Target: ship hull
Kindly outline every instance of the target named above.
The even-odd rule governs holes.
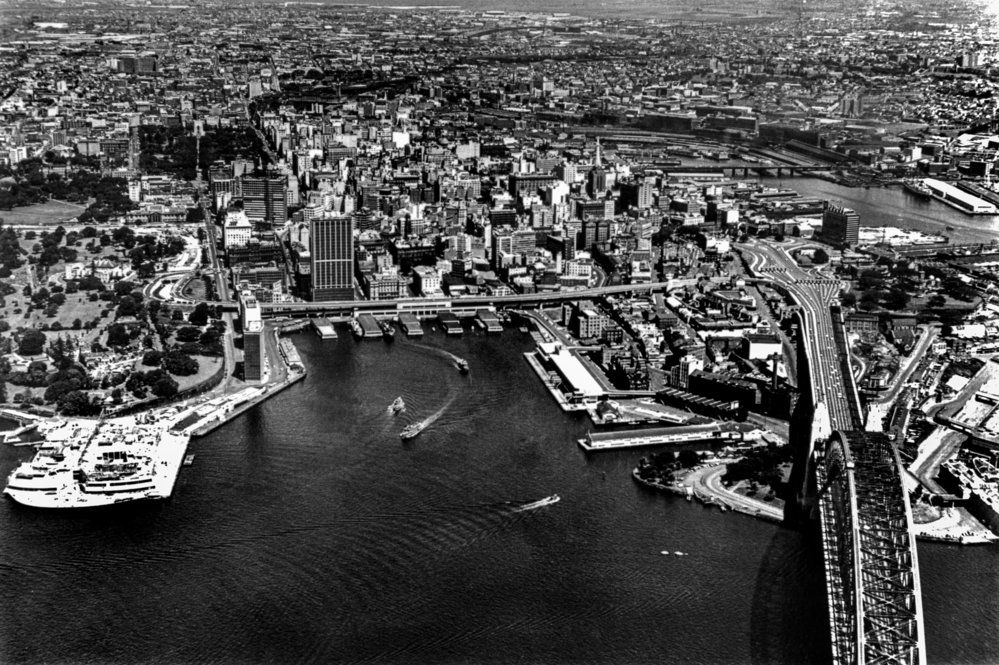
[[[20,505],[34,509],[51,510],[64,510],[68,509],[79,510],[98,508],[104,508],[139,502],[160,500],[164,497],[146,492],[103,494],[85,494],[77,491],[71,495],[60,493],[55,493],[7,489],[3,492],[9,499]]]
[[[903,185],[904,190],[909,193],[920,198],[926,199],[930,199],[934,198],[931,191],[920,187],[906,181]]]

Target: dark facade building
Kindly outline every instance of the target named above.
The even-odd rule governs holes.
[[[393,255],[401,273],[405,274],[410,272],[414,266],[421,265],[433,265],[436,261],[436,248],[431,244],[419,244],[395,243],[390,246],[390,251]]]
[[[118,58],[117,65],[117,71],[128,74],[155,74],[158,70],[158,57],[154,54],[144,54],[136,56],[123,56]]]
[[[575,248],[576,241],[575,237],[571,237],[550,235],[546,235],[543,247],[553,254],[557,254],[566,260],[574,258],[576,247]]]
[[[352,217],[335,217],[311,220],[310,228],[311,300],[316,301],[354,300],[354,291],[353,266],[354,262],[353,221]]]
[[[260,241],[252,238],[251,241],[241,246],[234,246],[226,249],[226,262],[229,267],[245,264],[254,264],[282,262],[282,255],[279,243],[272,241]]]
[[[494,226],[515,226],[517,223],[517,214],[515,210],[507,209],[491,209],[488,214],[489,214],[490,223]]]
[[[278,226],[284,225],[287,220],[287,182],[285,176],[266,175],[246,175],[241,178],[241,193],[246,215],[252,220],[261,220]]]
[[[557,178],[553,175],[547,174],[532,174],[528,175],[516,174],[512,174],[509,178],[509,191],[511,195],[517,197],[523,194],[536,194],[541,188],[551,186],[557,182]]]
[[[822,238],[830,244],[841,247],[854,247],[859,241],[859,235],[860,221],[858,213],[851,209],[833,205],[828,205],[823,214]]]
[[[244,361],[243,372],[245,381],[260,381],[262,377],[262,346],[263,342],[261,329],[255,330],[245,330],[243,338],[244,346]]]
[[[758,387],[751,382],[726,375],[696,370],[689,375],[689,391],[695,394],[701,395],[724,401],[738,401],[743,409],[751,410],[760,404],[760,392]]]
[[[587,191],[591,197],[597,197],[607,191],[607,175],[605,170],[599,166],[595,166],[589,173],[587,177]]]
[[[653,202],[654,187],[652,183],[641,181],[629,183],[623,183],[620,188],[621,190],[621,204],[625,207],[633,207],[639,209],[644,209],[650,207]]]
[[[595,201],[578,201],[576,208],[577,217],[581,220],[590,218],[605,219],[607,216],[607,206],[605,201],[601,200]]]
[[[607,219],[587,219],[583,222],[582,239],[582,249],[588,250],[595,245],[603,243],[610,239],[611,231],[611,222]]]

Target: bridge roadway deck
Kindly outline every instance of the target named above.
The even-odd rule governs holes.
[[[740,248],[749,268],[757,277],[768,280],[779,289],[787,293],[799,307],[805,326],[798,337],[804,344],[812,375],[813,404],[823,404],[828,411],[828,425],[826,435],[838,429],[850,430],[860,427],[854,420],[857,406],[849,404],[853,398],[852,377],[850,383],[846,382],[839,356],[830,352],[836,346],[836,335],[829,307],[838,303],[838,295],[841,289],[840,282],[804,270],[785,252],[772,245],[758,241]]]
[[[823,418],[821,405],[828,409],[827,422],[813,427],[811,447],[817,439],[829,439],[825,450],[815,451],[818,500],[829,607],[831,647],[834,664],[889,663],[924,665],[926,661],[919,577],[909,500],[902,481],[897,450],[884,434],[864,433],[858,394],[849,367],[849,353],[840,321],[835,321],[831,312],[840,283],[805,272],[783,251],[772,245],[756,242],[740,248],[749,270],[789,295],[800,308],[803,326],[799,339],[804,346],[812,377],[812,396],[818,422]]]

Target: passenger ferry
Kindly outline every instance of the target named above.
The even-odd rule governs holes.
[[[430,424],[425,420],[411,424],[403,429],[399,437],[404,441],[413,440]]]
[[[363,338],[364,334],[363,328],[357,320],[358,319],[350,318],[349,325],[350,329],[354,336],[359,338]]]

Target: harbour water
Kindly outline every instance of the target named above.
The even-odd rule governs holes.
[[[561,412],[520,355],[532,345],[529,337],[511,329],[498,336],[445,337],[438,329],[417,343],[398,335],[394,344],[355,341],[347,334],[326,343],[306,332],[294,338],[310,371],[306,379],[190,446],[197,462],[183,469],[172,500],[87,513],[37,512],[3,500],[0,511],[0,663],[121,663],[371,662],[388,663],[524,662],[529,663],[827,663],[825,594],[816,543],[806,534],[644,490],[629,478],[640,452],[610,452],[587,456],[574,442],[588,430],[584,418]],[[925,544],[920,550],[930,663],[988,663],[999,659],[999,549]],[[399,442],[402,426],[435,413],[452,402],[414,442]],[[5,446],[0,451],[0,474],[6,475],[29,451]],[[472,371],[463,376],[439,348],[468,359]],[[557,493],[559,503],[525,510],[523,506]],[[408,410],[389,416],[387,406],[401,394]],[[688,552],[688,557],[664,557],[663,550]]]
[[[781,179],[780,185],[794,190],[803,196],[829,200],[833,203],[854,209],[860,216],[860,225],[873,227],[894,226],[949,236],[951,243],[987,243],[999,238],[999,215],[974,216],[965,214],[940,201],[920,198],[904,191],[900,186],[882,187],[848,187],[816,178],[794,177]],[[763,181],[772,186],[777,182],[777,178],[767,178]]]
[[[768,177],[742,178],[756,180],[767,186],[791,189],[806,197],[827,200],[834,204],[853,209],[860,215],[861,226],[872,227],[891,226],[916,230],[931,234],[948,236],[951,243],[989,243],[999,239],[999,215],[967,215],[940,201],[918,197],[905,191],[901,185],[882,187],[850,187],[814,177]],[[737,160],[723,163],[701,158],[683,158],[683,165],[701,167],[742,166],[748,163]]]

